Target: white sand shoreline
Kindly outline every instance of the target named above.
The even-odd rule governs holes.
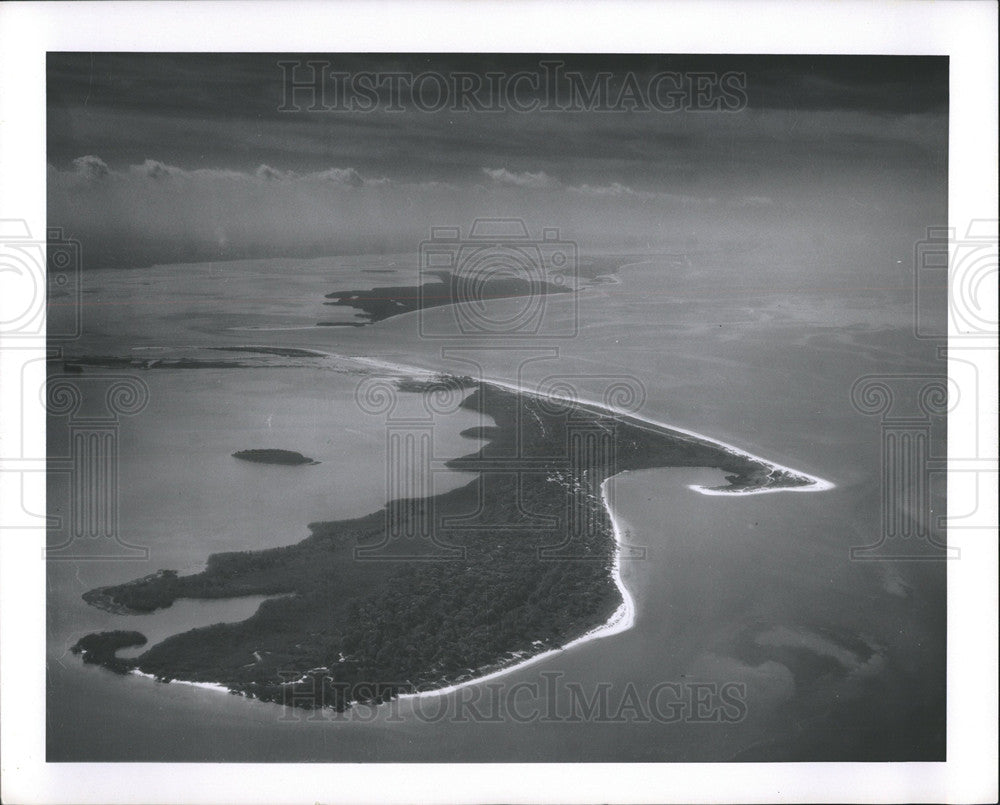
[[[202,682],[177,679],[171,679],[168,684],[173,684],[189,686],[221,693],[229,694],[233,691],[227,686],[221,683],[213,682]],[[128,672],[132,675],[155,680],[158,678],[153,674],[147,673],[142,671],[137,668],[133,668]]]
[[[622,533],[608,499],[606,487],[617,475],[603,479],[600,487],[602,503],[608,513],[616,543],[612,577],[623,601],[606,622],[560,647],[548,650],[474,678],[431,690],[399,694],[399,700],[447,695],[470,686],[485,683],[541,662],[559,653],[599,639],[622,633],[632,628],[635,622],[636,608],[634,599],[623,582],[621,574]],[[646,424],[661,430],[683,434],[714,445],[733,455],[759,462],[773,471],[782,471],[809,481],[808,485],[729,490],[693,485],[687,487],[704,495],[719,496],[739,496],[783,492],[805,492],[824,491],[836,487],[832,482],[767,460],[732,445],[690,430],[660,422],[590,400],[568,398],[560,395],[544,395],[550,398],[600,411]],[[336,353],[321,353],[329,358],[349,361],[407,377],[435,378],[448,373],[361,356],[349,356]],[[540,391],[521,387],[505,381],[483,378],[483,382],[514,392],[542,396]],[[217,692],[230,692],[230,688],[219,683],[172,680],[173,684],[183,684]],[[155,679],[154,675],[132,669],[131,674]]]
[[[621,574],[621,560],[623,544],[623,536],[607,497],[606,484],[617,476],[612,476],[603,481],[600,488],[602,502],[608,513],[616,543],[615,555],[612,570],[612,577],[622,598],[622,602],[605,623],[562,646],[539,653],[519,662],[503,667],[484,675],[440,688],[412,693],[400,694],[399,699],[423,698],[446,695],[467,687],[487,682],[507,675],[543,661],[562,652],[602,638],[609,637],[629,630],[634,626],[636,610],[634,598],[624,584]]]
[[[636,612],[634,599],[624,584],[621,575],[622,534],[607,497],[606,485],[618,475],[605,479],[601,484],[601,498],[612,524],[616,542],[616,549],[612,575],[624,601],[606,623],[560,647],[543,652],[511,665],[463,682],[432,690],[400,695],[399,699],[439,696],[454,692],[469,686],[490,681],[538,663],[561,652],[589,642],[626,631],[634,625]],[[666,424],[589,400],[576,400],[556,395],[547,395],[551,398],[600,410],[639,421],[657,428],[684,434],[718,446],[728,453],[762,463],[773,471],[783,471],[808,480],[809,485],[742,490],[726,490],[694,485],[687,487],[704,495],[719,496],[739,496],[787,491],[805,492],[824,491],[836,487],[832,482],[759,457],[735,446],[690,430]],[[440,372],[368,358],[331,355],[331,357],[343,357],[397,373],[430,377],[441,376]],[[516,392],[540,396],[540,392],[495,379],[482,379],[487,383]]]
[[[470,686],[490,681],[538,663],[562,652],[602,638],[609,637],[629,630],[634,626],[636,610],[634,598],[624,584],[621,574],[621,561],[623,545],[623,535],[607,497],[606,485],[617,476],[611,476],[603,481],[600,487],[602,503],[607,511],[615,538],[616,546],[612,570],[612,577],[623,601],[605,623],[561,646],[532,656],[522,661],[500,668],[485,675],[447,686],[426,691],[398,694],[399,700],[442,696]],[[232,693],[232,689],[221,683],[173,679],[168,683],[190,686],[218,693]],[[156,680],[156,676],[135,668],[130,671],[130,675]]]
[[[483,382],[518,393],[524,393],[580,405],[647,424],[661,430],[670,431],[692,437],[714,445],[733,455],[759,462],[773,471],[783,471],[809,481],[809,485],[777,487],[743,490],[725,490],[692,485],[688,488],[703,494],[716,496],[731,495],[739,496],[783,492],[802,492],[825,491],[836,487],[833,482],[769,460],[751,453],[736,446],[688,429],[655,420],[587,399],[575,399],[553,394],[544,394],[539,390],[521,387],[505,381],[483,377]],[[365,364],[400,374],[437,377],[448,373],[408,366],[366,357],[341,355],[334,353],[326,353],[332,358],[340,358]]]

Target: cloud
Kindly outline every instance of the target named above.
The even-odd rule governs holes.
[[[418,244],[432,223],[414,219],[414,209],[427,204],[428,189],[434,189],[435,208],[450,219],[459,217],[462,203],[445,184],[430,188],[419,184],[394,183],[387,176],[367,176],[350,166],[334,166],[312,171],[297,171],[267,163],[241,170],[218,167],[189,169],[151,158],[127,166],[113,167],[93,154],[71,160],[68,168],[49,167],[49,217],[85,244],[87,267],[144,265],[259,256],[290,256],[391,250]]]
[[[256,170],[254,175],[258,178],[267,181],[280,181],[294,178],[295,174],[292,172],[281,171],[265,164],[261,164]]]
[[[656,191],[638,191],[619,182],[613,182],[607,185],[596,185],[584,184],[577,186],[570,186],[567,190],[581,195],[594,198],[613,200],[631,199],[649,201],[656,201],[674,205],[711,205],[717,203],[717,199],[713,197],[703,197]]]
[[[313,178],[356,187],[364,186],[364,181],[357,171],[352,168],[331,168],[326,170],[312,174]]]
[[[171,175],[187,178],[207,180],[220,180],[243,181],[251,180],[256,177],[249,174],[238,171],[226,169],[206,168],[191,170],[186,170],[178,168],[171,168]]]
[[[151,180],[158,182],[168,179],[174,179],[192,182],[294,182],[327,182],[333,185],[347,187],[376,187],[391,184],[387,177],[365,177],[352,167],[332,167],[319,171],[302,174],[289,170],[283,170],[267,164],[260,164],[252,173],[221,168],[200,168],[191,170],[168,164],[155,159],[147,159],[140,164],[129,165],[124,171],[113,170],[99,156],[87,155],[72,160],[76,175],[89,179],[108,179],[120,181],[132,181]],[[48,169],[59,176],[59,170],[50,165]]]
[[[308,174],[304,178],[329,182],[352,187],[376,187],[391,184],[391,180],[386,177],[374,178],[367,178],[362,176],[353,168],[330,168],[325,170]]]
[[[532,173],[527,171],[518,173],[512,172],[504,168],[493,169],[485,167],[481,170],[497,184],[524,188],[541,189],[558,187],[560,183],[557,179],[543,172]]]
[[[140,165],[135,165],[129,166],[129,171],[155,180],[161,180],[173,176],[179,176],[185,173],[182,169],[172,166],[167,165],[162,162],[151,159],[147,159]]]
[[[109,175],[110,171],[108,166],[103,160],[96,156],[92,155],[87,155],[74,159],[72,163],[78,174],[88,179],[100,179]]]
[[[569,188],[570,190],[584,195],[597,196],[607,196],[616,197],[636,195],[636,191],[629,187],[617,182],[608,185],[602,186],[589,185],[585,184]]]
[[[288,166],[278,157],[240,167],[186,167],[151,157],[134,164],[108,162],[93,153],[57,162],[48,172],[48,219],[83,242],[86,267],[145,265],[274,256],[414,252],[433,226],[468,226],[476,218],[523,218],[534,235],[546,227],[558,228],[585,248],[605,250],[655,245],[669,251],[694,236],[701,244],[756,244],[811,237],[818,231],[866,242],[885,229],[885,220],[842,202],[843,193],[806,191],[798,204],[786,181],[767,177],[735,183],[685,181],[683,176],[659,177],[636,173],[619,164],[565,166],[564,170],[515,172],[507,168],[483,168],[478,160],[456,174],[451,165],[437,165],[433,174],[401,165],[400,175],[382,176],[383,162],[357,163],[296,160]],[[912,184],[885,182],[879,185],[896,195],[878,202],[885,210],[897,209],[912,197]],[[555,177],[580,176],[572,185]],[[783,216],[765,215],[768,210],[783,210]]]

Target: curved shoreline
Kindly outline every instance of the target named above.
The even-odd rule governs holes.
[[[665,431],[683,434],[711,444],[730,454],[758,462],[768,467],[772,472],[782,471],[809,481],[809,485],[769,487],[744,490],[723,490],[695,485],[687,487],[702,494],[717,496],[730,495],[745,495],[784,492],[804,492],[825,491],[837,487],[833,482],[769,460],[726,442],[710,437],[698,432],[648,418],[591,400],[570,398],[565,396],[545,393],[538,389],[525,388],[506,381],[484,378],[481,382],[511,391],[560,401],[639,422]],[[324,353],[327,357],[360,363],[402,374],[414,374],[437,377],[448,373],[399,364],[362,356],[349,356],[336,353]]]
[[[621,561],[623,542],[622,533],[609,502],[605,488],[607,483],[615,478],[617,474],[604,480],[600,486],[602,503],[608,513],[615,539],[616,546],[614,560],[612,567],[612,577],[622,598],[622,602],[605,623],[593,629],[563,645],[537,654],[518,662],[495,670],[481,676],[443,687],[430,690],[399,694],[399,700],[440,696],[455,692],[461,689],[493,680],[538,663],[562,652],[596,640],[625,632],[633,627],[636,613],[635,600],[625,585],[621,575]]]
[[[808,485],[767,487],[741,490],[725,490],[693,485],[688,488],[703,494],[716,496],[765,494],[785,491],[792,492],[825,491],[837,487],[833,482],[788,466],[776,463],[731,444],[692,430],[662,422],[595,401],[545,393],[538,389],[525,388],[509,382],[492,378],[482,378],[481,382],[511,391],[568,403],[633,421],[665,431],[685,435],[713,445],[734,456],[752,460],[768,467],[772,472],[781,471],[810,481]],[[450,373],[365,356],[349,355],[315,349],[309,349],[313,356],[365,365],[406,377],[420,376],[434,378]],[[269,348],[256,345],[240,345],[226,349],[251,351],[258,348],[266,352]]]
[[[635,601],[621,578],[622,533],[607,497],[606,484],[622,473],[618,473],[603,480],[600,486],[602,503],[607,511],[615,537],[616,546],[612,577],[623,599],[622,603],[604,624],[559,647],[545,651],[521,661],[462,682],[431,690],[398,695],[398,699],[406,699],[439,696],[454,692],[473,685],[493,680],[538,663],[563,651],[606,637],[627,631],[634,626],[636,612]],[[833,482],[765,459],[735,446],[690,430],[670,425],[589,400],[573,399],[558,395],[544,395],[550,398],[607,412],[619,417],[626,417],[665,430],[684,434],[711,443],[731,454],[759,462],[770,468],[771,472],[782,471],[807,479],[810,483],[802,486],[768,487],[746,490],[723,490],[691,484],[688,488],[701,494],[715,496],[738,496],[782,492],[814,492],[836,488]],[[342,358],[371,365],[396,372],[436,377],[443,373],[357,356],[347,356],[331,353],[330,358]],[[541,396],[541,391],[523,388],[511,383],[490,379],[480,381],[515,392]]]
[[[773,472],[783,471],[795,476],[806,479],[810,482],[808,486],[788,486],[766,487],[742,490],[715,489],[696,485],[688,485],[690,489],[706,495],[743,495],[772,493],[786,491],[797,491],[801,492],[822,491],[835,488],[835,484],[819,477],[767,460],[735,446],[687,429],[663,423],[590,400],[569,398],[557,395],[545,395],[546,397],[612,414],[617,417],[629,419],[653,426],[659,429],[693,437],[721,448],[731,455],[747,458],[765,465]],[[501,381],[485,380],[485,382],[519,393],[526,393],[542,397],[541,391],[521,388],[515,385]]]
[[[175,684],[189,686],[225,694],[238,693],[224,684],[215,682],[205,682],[177,679],[172,679],[165,684]],[[134,668],[129,671],[130,675],[146,678],[156,681],[159,679],[153,674],[144,672],[137,668]]]
[[[691,430],[670,425],[595,401],[545,393],[538,389],[524,388],[506,381],[484,378],[479,382],[519,394],[555,400],[655,428],[661,431],[688,436],[719,448],[728,454],[751,460],[765,466],[771,473],[784,472],[809,482],[798,486],[769,486],[745,489],[722,489],[693,485],[687,487],[701,494],[716,496],[737,496],[788,491],[801,492],[824,491],[836,487],[832,482],[768,460],[730,444]],[[615,540],[615,550],[611,576],[623,600],[607,621],[566,643],[466,680],[432,689],[398,694],[399,699],[443,696],[461,689],[493,680],[541,662],[559,653],[596,640],[625,632],[634,626],[636,615],[636,601],[622,580],[621,571],[623,534],[607,496],[607,484],[622,473],[617,473],[603,480],[600,485],[602,504],[607,512]],[[437,378],[448,373],[366,357],[317,351],[317,356],[363,365],[403,377]],[[171,682],[224,693],[240,692],[217,682],[200,682],[175,679]],[[154,675],[133,668],[130,674],[155,679]]]
[[[497,679],[541,662],[562,652],[596,640],[626,632],[634,626],[636,613],[635,599],[624,583],[621,574],[621,561],[623,544],[623,534],[607,496],[606,485],[623,472],[603,480],[600,486],[602,503],[607,511],[615,539],[616,546],[612,570],[612,577],[623,600],[606,622],[561,646],[541,652],[518,662],[494,670],[484,675],[442,687],[410,693],[399,693],[396,698],[400,700],[443,696],[471,686]],[[219,693],[244,695],[242,691],[234,690],[223,683],[170,679],[168,684],[179,684]],[[156,675],[133,668],[128,674],[157,681]]]

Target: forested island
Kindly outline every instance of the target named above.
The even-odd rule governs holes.
[[[730,491],[810,484],[810,480],[699,438],[585,404],[561,402],[466,378],[443,377],[433,380],[402,380],[399,389],[422,394],[462,389],[462,407],[493,419],[494,425],[466,430],[466,437],[490,440],[475,453],[447,462],[450,468],[477,473],[474,479],[458,489],[427,498],[390,501],[384,509],[356,519],[310,524],[310,536],[294,546],[210,555],[204,572],[182,576],[168,569],[125,584],[93,590],[83,596],[89,603],[116,612],[146,613],[170,605],[179,598],[211,599],[251,595],[273,595],[246,621],[198,628],[166,639],[128,661],[113,655],[118,638],[92,634],[79,641],[87,659],[118,671],[134,669],[158,678],[220,683],[237,693],[298,706],[344,708],[357,701],[380,701],[404,692],[441,687],[475,677],[565,643],[604,623],[622,602],[612,574],[617,544],[600,489],[602,481],[622,471],[671,466],[714,467],[726,471]]]
[[[119,649],[144,645],[148,642],[144,635],[136,631],[123,631],[122,630],[90,634],[82,638],[70,648],[72,653],[80,655],[85,663],[98,664],[117,673],[126,674],[132,669],[133,665],[131,661],[117,657],[116,653]]]
[[[426,308],[500,298],[533,297],[554,293],[570,293],[571,289],[562,285],[538,279],[529,280],[519,277],[463,277],[448,271],[428,271],[427,274],[435,276],[435,280],[417,285],[378,287],[366,290],[339,291],[326,294],[327,305],[352,307],[360,312],[355,315],[364,321],[358,322],[320,322],[320,326],[344,326],[375,323],[394,316]]]
[[[257,463],[273,464],[294,466],[304,464],[319,464],[313,459],[305,456],[298,452],[280,449],[267,448],[263,449],[249,449],[236,452],[232,454],[234,458]]]

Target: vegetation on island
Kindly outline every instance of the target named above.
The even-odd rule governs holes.
[[[490,299],[538,296],[553,293],[570,293],[573,289],[539,279],[494,276],[482,277],[463,277],[448,271],[428,271],[436,280],[418,285],[379,287],[366,290],[339,291],[326,294],[327,305],[352,307],[359,312],[355,315],[368,324],[420,309]],[[356,323],[331,323],[321,322],[325,326],[342,325]]]
[[[611,572],[615,557],[615,539],[599,485],[620,471],[665,466],[709,466],[728,471],[731,489],[744,489],[778,482],[769,466],[704,440],[582,405],[563,404],[464,378],[400,381],[401,390],[422,393],[473,389],[460,405],[492,418],[494,425],[467,430],[468,437],[490,439],[476,453],[449,461],[450,468],[475,473],[474,479],[460,488],[431,497],[390,501],[385,509],[357,519],[311,524],[309,537],[296,545],[261,550],[213,554],[203,572],[185,576],[167,570],[121,585],[93,590],[83,596],[92,604],[116,611],[142,613],[169,606],[179,598],[207,599],[251,595],[272,595],[249,620],[194,629],[165,639],[131,661],[132,666],[160,678],[219,682],[250,696],[306,707],[346,707],[353,701],[381,701],[400,692],[438,687],[464,680],[572,640],[606,621],[622,601]],[[108,667],[122,668],[112,652]],[[108,659],[107,652],[86,656]]]
[[[287,450],[266,448],[268,449],[249,449],[236,452],[232,454],[234,458],[252,462],[260,463],[286,465],[317,464],[318,462],[297,452]]]
[[[132,661],[116,657],[116,652],[120,649],[135,646],[145,645],[147,641],[146,637],[138,631],[117,630],[90,634],[82,638],[70,648],[72,653],[80,655],[85,663],[98,664],[117,673],[126,674],[134,667]]]

